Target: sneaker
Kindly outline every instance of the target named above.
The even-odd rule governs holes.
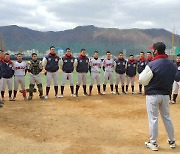
[[[106,92],[105,91],[101,94],[106,95]]]
[[[74,94],[75,97],[78,97],[78,94]]]
[[[118,92],[114,93],[117,95],[120,95],[120,93]]]
[[[47,95],[43,98],[47,100],[48,98],[48,96]]]
[[[117,94],[113,91],[111,91],[111,94]]]
[[[82,94],[85,96],[90,96],[86,93]]]
[[[132,94],[135,94],[135,92],[132,92]]]
[[[145,141],[145,146],[153,151],[158,151],[158,145],[156,143],[146,142]]]
[[[28,100],[32,100],[32,96],[30,96],[29,95]]]
[[[171,149],[174,149],[176,146],[175,141],[172,141],[168,140],[168,144],[169,144]]]
[[[128,91],[124,92],[127,94],[128,94]]]

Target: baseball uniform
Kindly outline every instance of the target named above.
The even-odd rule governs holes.
[[[151,149],[154,150],[158,150],[157,148],[153,149],[152,148],[152,146],[157,145],[158,129],[158,121],[159,111],[162,118],[168,137],[169,144],[175,142],[174,134],[174,130],[171,118],[170,119],[169,106],[169,96],[171,92],[172,86],[175,76],[176,72],[176,68],[170,60],[168,60],[167,55],[163,54],[156,56],[153,61],[148,64],[140,75],[139,81],[145,86],[146,102],[149,123],[150,137],[150,142],[145,142],[146,146]]]
[[[145,69],[146,63],[145,58],[141,58],[143,59],[139,59],[137,63],[137,70],[139,74]],[[139,94],[142,94],[142,85],[143,84],[139,83]]]
[[[3,75],[2,73],[3,80],[3,84],[1,94],[2,98],[4,98],[4,94],[5,94],[6,87],[8,87],[9,97],[10,102],[12,99],[12,85],[14,72],[13,67],[13,62],[11,60],[7,61],[2,60],[4,61],[2,63],[2,67]]]
[[[115,63],[113,58],[107,59],[106,57],[103,61],[102,67],[103,66],[105,72],[104,73],[104,79],[103,90],[103,94],[105,94],[106,89],[106,85],[108,81],[108,78],[110,80],[110,84],[111,92],[112,94],[116,94],[113,92],[113,75],[114,67]]]
[[[116,85],[115,83],[116,94],[119,94],[118,87],[120,81],[121,81],[122,93],[126,94],[125,93],[124,86],[125,75],[127,62],[124,58],[120,59],[121,58],[117,58],[115,61],[116,67],[115,65],[116,79]]]
[[[89,68],[89,58],[86,56],[84,56],[80,55],[77,59],[77,63],[76,70],[78,74],[78,81],[76,87],[76,91],[75,95],[78,96],[78,95],[79,88],[82,82],[83,85],[84,95],[87,96],[88,96],[86,89],[87,79],[87,75]]]
[[[67,80],[68,79],[70,84],[71,94],[73,97],[74,95],[74,90],[73,77],[74,65],[75,59],[72,55],[68,56],[66,53],[66,55],[62,57],[62,72],[63,70],[62,76],[61,91],[61,97],[63,97],[64,87]]]
[[[134,85],[136,73],[137,64],[136,60],[130,61],[132,60],[128,60],[127,65],[126,73],[127,77],[126,92],[127,94],[128,90],[128,87],[130,82],[131,82],[132,94],[134,94]]]
[[[46,87],[46,94],[45,98],[48,99],[49,92],[50,90],[50,86],[53,78],[54,86],[55,94],[56,98],[59,98],[58,93],[58,72],[60,64],[60,60],[57,54],[53,54],[49,53],[48,56],[44,57],[42,63],[42,64],[46,71],[47,72],[46,77],[47,84]]]
[[[28,70],[30,73],[30,77],[29,92],[29,98],[27,99],[31,100],[33,96],[33,93],[35,84],[37,85],[39,93],[39,97],[42,99],[44,99],[43,94],[43,87],[41,81],[41,75],[40,73],[42,70],[43,69],[42,62],[38,60],[32,60],[28,62]]]
[[[26,99],[26,95],[25,84],[25,78],[27,67],[27,66],[26,62],[22,62],[24,61],[20,62],[16,61],[16,63],[15,61],[13,65],[14,73],[14,98],[13,98],[15,101],[16,97],[16,96],[19,84],[21,85],[21,87],[22,91],[21,91],[23,95],[24,99]]]
[[[101,82],[100,79],[100,73],[102,65],[102,62],[100,58],[94,58],[90,59],[89,69],[91,74],[90,80],[91,78],[91,80],[89,88],[89,95],[91,95],[92,89],[95,81],[96,79],[97,84],[98,94],[102,95],[101,94],[100,87]]]

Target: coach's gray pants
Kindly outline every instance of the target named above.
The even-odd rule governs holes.
[[[116,85],[118,85],[121,80],[121,85],[124,86],[125,74],[122,74],[116,73]]]
[[[50,87],[51,85],[52,80],[53,78],[54,86],[58,86],[58,71],[56,72],[47,72],[46,77],[47,83],[47,87]]]
[[[146,104],[148,116],[149,123],[150,137],[150,142],[152,143],[157,142],[158,132],[158,117],[159,113],[160,112],[164,125],[170,141],[174,141],[175,140],[174,135],[174,130],[171,118],[170,119],[169,106],[169,95],[147,95],[146,98]],[[159,112],[158,111],[159,109]]]
[[[6,90],[6,87],[8,87],[8,90],[12,91],[12,88],[13,78],[8,78],[10,79],[3,78],[3,84],[1,85],[3,85],[1,90],[4,91]]]
[[[77,85],[79,85],[80,86],[82,82],[84,86],[85,85],[87,84],[87,73],[78,73],[78,80]]]
[[[131,77],[127,76],[127,85],[129,86],[130,81],[131,82],[131,86],[134,86],[135,78],[136,77]]]

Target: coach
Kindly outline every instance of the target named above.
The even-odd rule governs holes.
[[[169,95],[170,95],[176,72],[176,69],[174,65],[171,61],[167,59],[167,54],[166,56],[165,51],[166,47],[165,44],[161,42],[158,42],[153,44],[153,53],[155,56],[152,62],[148,63],[148,64],[145,68],[145,69],[140,75],[139,81],[145,86],[146,102],[149,124],[150,136],[150,140],[149,142],[145,142],[146,147],[149,148],[154,151],[158,151],[157,139],[158,135],[158,118],[159,112],[160,112],[165,128],[169,138],[168,137],[168,142],[170,146],[170,148],[175,148],[174,128],[173,127],[172,121],[170,117],[169,108]]]

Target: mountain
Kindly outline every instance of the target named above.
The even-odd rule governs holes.
[[[90,55],[93,51],[98,50],[102,56],[105,52],[105,51],[110,50],[114,54],[118,54],[116,53],[124,49],[126,49],[128,53],[136,53],[142,51],[148,51],[150,46],[154,42],[158,41],[162,41],[166,43],[167,48],[171,49],[171,41],[172,33],[164,29],[127,29],[105,28],[99,28],[92,25],[86,26],[79,26],[73,29],[62,31],[53,32],[53,31],[44,32],[33,30],[27,28],[21,27],[14,25],[6,26],[0,27],[0,33],[3,37],[6,47],[6,49],[14,51],[20,50],[19,51],[30,49],[36,49],[41,52],[45,52],[52,45],[66,49],[64,48],[70,47],[74,52],[78,52],[81,48],[85,48]],[[175,45],[180,45],[180,36],[175,34]]]

